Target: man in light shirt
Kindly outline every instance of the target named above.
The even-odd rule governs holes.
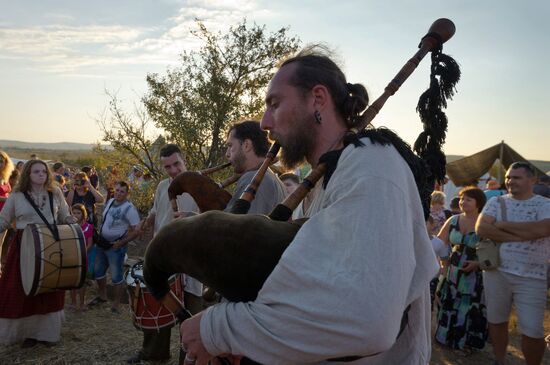
[[[541,364],[545,346],[543,324],[547,293],[547,269],[550,250],[550,199],[534,194],[533,189],[536,180],[533,167],[528,162],[516,162],[510,166],[504,179],[509,193],[502,196],[508,220],[503,220],[500,204],[496,196],[488,201],[478,219],[476,230],[479,236],[499,242],[500,264],[497,270],[483,272],[483,279],[487,304],[487,312],[490,335],[497,364],[504,365],[508,341],[508,324],[512,303],[515,305],[519,321],[519,329],[522,334],[522,351],[528,365]]]
[[[161,165],[169,177],[161,181],[158,185],[155,192],[154,204],[147,217],[140,226],[140,233],[149,227],[153,227],[153,234],[156,235],[160,229],[172,221],[176,213],[173,210],[168,195],[168,188],[173,178],[183,172],[187,171],[185,160],[182,152],[178,146],[174,144],[167,144],[161,148],[160,153]],[[164,360],[170,358],[170,339],[172,325],[158,329],[143,329],[144,337],[142,349],[126,361],[129,363],[139,363],[143,360]],[[188,276],[184,275],[184,303],[187,309],[192,313],[196,313],[202,310],[202,284],[196,280]],[[192,197],[189,194],[185,193],[177,197],[178,209],[181,212],[198,212],[198,208]]]

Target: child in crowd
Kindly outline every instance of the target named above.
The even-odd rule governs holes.
[[[441,275],[444,275],[450,253],[450,247],[437,237],[437,232],[435,222],[431,215],[429,216],[426,222],[427,231],[431,241],[435,254],[439,261],[440,265],[440,269],[438,273],[434,279],[430,283],[430,291],[432,307],[434,302],[436,289]]]
[[[430,207],[430,216],[433,218],[435,226],[435,234],[437,234],[444,224],[447,219],[447,216],[444,209],[445,201],[446,197],[444,193],[436,190],[432,192],[431,196]]]
[[[55,180],[59,185],[64,195],[66,196],[68,192],[68,189],[66,185],[66,180],[64,176],[62,175],[56,175],[55,178]]]
[[[459,204],[460,198],[457,196],[456,196],[451,199],[449,207],[450,207],[450,211],[451,215],[453,215],[460,214],[461,212]]]
[[[299,185],[300,183],[300,177],[293,173],[285,173],[280,175],[280,179],[283,183],[285,187],[286,196],[290,195]]]
[[[86,245],[86,253],[88,254],[93,244],[92,237],[93,239],[93,225],[87,222],[87,210],[83,204],[74,204],[71,208],[71,212],[73,216],[77,219],[77,223],[80,224],[85,239]],[[71,290],[71,299],[72,307],[77,309],[79,311],[86,311],[85,300],[85,285],[79,289],[75,289]],[[80,300],[80,306],[77,305],[77,293],[79,294]]]

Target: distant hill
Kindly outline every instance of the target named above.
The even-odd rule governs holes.
[[[96,145],[94,144],[77,143],[69,142],[43,143],[38,143],[18,141],[8,140],[0,140],[0,148],[7,148],[28,149],[51,150],[91,150]]]
[[[45,143],[40,143],[6,140],[0,140],[0,149],[12,149],[25,150],[25,156],[27,156],[26,150],[40,150],[63,151],[91,151],[96,144],[91,144],[67,142]],[[544,172],[550,171],[550,161],[534,160],[529,161]],[[447,163],[466,157],[461,155],[446,155]]]

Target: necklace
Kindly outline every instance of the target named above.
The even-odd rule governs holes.
[[[44,210],[43,209],[46,203],[46,195],[45,195],[40,192],[39,193],[31,192],[31,197],[40,210]]]

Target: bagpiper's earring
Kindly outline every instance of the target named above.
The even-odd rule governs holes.
[[[317,110],[316,109],[314,113],[315,121],[318,123],[316,124],[321,124],[322,120],[322,118],[320,112]]]

